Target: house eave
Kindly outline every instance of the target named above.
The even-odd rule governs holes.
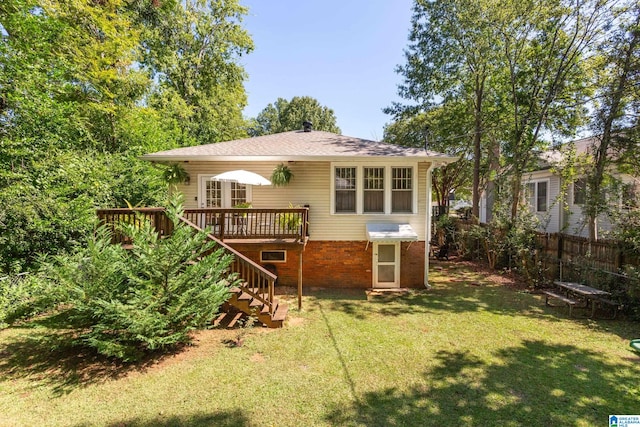
[[[321,156],[283,156],[279,155],[267,156],[248,156],[244,155],[234,156],[205,156],[207,155],[193,156],[155,155],[144,155],[139,158],[146,161],[161,163],[174,162],[218,162],[222,161],[226,162],[231,161],[264,162],[302,161],[315,162],[321,161],[332,162],[339,162],[365,160],[369,160],[386,161],[390,160],[409,161],[428,162],[440,164],[446,164],[454,162],[458,158],[443,156],[392,156]]]

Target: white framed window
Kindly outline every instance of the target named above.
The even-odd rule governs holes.
[[[409,167],[392,167],[392,188],[391,213],[411,213],[413,210],[413,168]]]
[[[363,213],[384,213],[385,211],[384,195],[385,191],[384,179],[385,171],[385,167],[363,167]]]
[[[260,262],[267,263],[265,262],[274,263],[286,263],[286,250],[272,250],[268,251],[260,251]]]
[[[204,198],[203,196],[204,204],[202,207],[209,208],[218,208],[222,207],[222,186],[220,181],[213,181],[209,179],[204,181]]]
[[[393,166],[367,165],[357,166],[337,163],[332,165],[331,190],[331,212],[335,214],[413,214],[417,212],[416,173],[416,166]]]
[[[528,205],[533,212],[547,212],[548,206],[548,191],[549,183],[547,179],[543,181],[535,181],[526,183],[524,194],[525,199]]]
[[[336,167],[334,176],[335,196],[335,213],[357,213],[357,208],[356,204],[357,196],[357,167]]]
[[[572,201],[573,205],[584,205],[586,201],[587,183],[586,178],[579,178],[573,182]]]
[[[231,208],[239,204],[251,202],[252,198],[252,186],[233,182],[224,182],[211,180],[213,175],[198,175],[199,186],[198,191],[198,200],[201,208]]]
[[[230,182],[230,203],[232,207],[236,206],[240,204],[248,202],[249,200],[247,197],[247,185],[234,182]]]
[[[638,188],[638,184],[635,182],[630,182],[622,184],[622,205],[623,209],[632,209],[637,208],[640,204]]]

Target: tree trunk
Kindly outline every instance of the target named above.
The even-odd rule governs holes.
[[[483,126],[482,109],[484,90],[484,77],[476,76],[475,83],[475,89],[474,93],[475,97],[474,102],[474,135],[473,139],[474,149],[473,189],[472,190],[472,214],[476,221],[479,219],[480,215],[479,205],[480,201],[480,176],[481,154],[481,146]]]
[[[598,207],[603,203],[605,196],[601,194],[605,171],[609,163],[608,151],[611,144],[613,124],[614,120],[622,116],[622,99],[625,94],[629,77],[631,73],[640,31],[631,31],[631,39],[627,47],[623,52],[624,56],[622,65],[622,69],[617,75],[617,79],[612,86],[614,86],[610,92],[611,97],[607,100],[600,114],[600,119],[602,123],[602,132],[599,145],[595,151],[595,168],[590,180],[589,191],[588,215],[589,237],[592,240],[598,240],[597,223],[597,218],[599,211]],[[640,20],[640,16],[636,16],[636,26]]]

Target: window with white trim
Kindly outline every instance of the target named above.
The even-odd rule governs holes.
[[[391,202],[391,213],[411,213],[413,210],[413,168],[409,167],[392,167],[392,187],[391,191],[392,195]]]
[[[335,167],[335,213],[356,213],[356,196],[357,194],[356,167]]]
[[[572,201],[574,205],[581,205],[585,204],[586,199],[586,195],[587,185],[586,178],[580,178],[575,180],[573,184],[573,199]]]
[[[363,213],[385,213],[384,198],[384,179],[385,167],[363,167],[363,174],[364,185],[363,192]]]
[[[548,181],[539,181],[535,182],[530,182],[526,184],[525,189],[525,198],[530,209],[534,212],[546,212],[548,205]]]
[[[344,165],[332,165],[333,179],[332,205],[333,213],[340,214],[413,214],[417,208],[417,196],[415,192],[415,166],[384,166],[368,165],[358,166]]]
[[[286,250],[273,250],[269,251],[260,251],[260,262],[268,262],[275,263],[279,262],[284,263],[286,262]]]
[[[198,175],[199,186],[198,187],[198,198],[201,208],[230,208],[242,204],[251,202],[252,198],[252,186],[233,182],[216,181],[211,179],[213,175],[203,175]]]
[[[230,187],[231,195],[230,193],[231,201],[231,206],[234,207],[238,205],[243,204],[247,202],[247,185],[234,182],[231,182],[231,189]]]
[[[222,206],[222,183],[219,181],[205,180],[205,206],[202,207],[211,208],[218,208]]]

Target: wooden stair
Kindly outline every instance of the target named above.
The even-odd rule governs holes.
[[[278,328],[282,327],[288,312],[288,305],[285,303],[280,303],[277,299],[273,301],[274,308],[273,313],[269,313],[269,307],[258,298],[259,295],[255,294],[251,288],[233,287],[230,290],[232,295],[227,303],[232,307],[250,316],[254,317],[263,324],[270,328]]]

